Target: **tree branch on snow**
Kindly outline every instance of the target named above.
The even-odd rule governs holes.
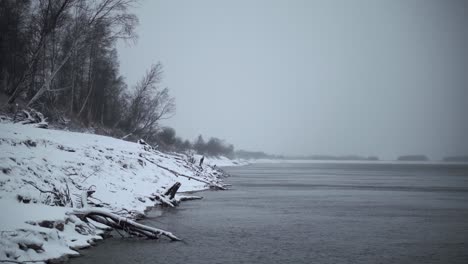
[[[157,166],[170,172],[176,176],[177,177],[179,176],[187,178],[191,180],[191,179],[208,184],[211,188],[219,189],[222,190],[226,190],[226,188],[222,185],[218,184],[218,183],[201,179],[196,177],[192,177],[187,175],[182,174],[166,167],[160,165],[153,161],[149,159],[145,156],[141,156],[144,158],[149,162]]]
[[[100,167],[96,167],[92,173],[85,177],[84,178],[81,182],[82,183],[83,183],[89,178],[97,173],[101,171]]]
[[[73,202],[71,198],[69,188],[67,183],[66,185],[66,189],[63,191],[58,190],[54,185],[53,190],[45,190],[37,186],[34,182],[23,179],[23,182],[30,185],[42,193],[48,193],[53,195],[54,199],[53,203],[56,205],[61,206],[65,206],[69,205],[73,208]]]

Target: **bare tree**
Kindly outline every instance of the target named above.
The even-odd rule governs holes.
[[[28,66],[14,87],[11,95],[7,103],[13,103],[22,90],[25,81],[29,75],[34,75],[35,68],[42,52],[45,48],[45,44],[52,32],[56,29],[59,22],[70,7],[72,6],[73,0],[62,0],[58,1],[48,0],[40,0],[35,7],[36,9],[36,14],[31,21],[31,26],[38,26],[36,32],[34,32],[32,36],[37,35],[37,41],[32,41],[32,51],[31,56],[29,56]]]
[[[131,95],[128,114],[126,118],[125,126],[130,133],[131,134],[138,134],[142,136],[150,136],[157,131],[158,121],[169,118],[175,113],[175,100],[169,94],[168,88],[160,88],[159,85],[161,81],[163,72],[161,62],[151,66],[151,67],[141,81],[136,86],[133,94]]]
[[[57,68],[50,72],[45,79],[42,86],[28,102],[28,106],[32,105],[35,101],[41,97],[44,92],[50,91],[51,83],[62,68],[76,50],[81,50],[88,42],[92,48],[97,45],[95,40],[96,36],[99,32],[99,27],[108,27],[110,32],[107,37],[109,41],[121,38],[126,39],[136,39],[134,29],[138,22],[136,16],[128,13],[128,10],[136,0],[104,0],[97,2],[82,1],[75,0],[74,4],[76,20],[88,18],[74,24],[77,25],[75,39],[70,49],[66,52]],[[92,80],[89,76],[88,91],[79,114],[83,111],[93,90]],[[65,2],[70,6],[73,0],[63,0],[65,6]],[[92,62],[89,71],[90,75],[92,71]]]
[[[175,111],[174,99],[170,96],[168,88],[161,87],[162,67],[160,63],[152,65],[142,80],[129,90],[123,78],[120,74],[116,43],[120,39],[127,41],[136,39],[135,28],[138,22],[136,16],[129,11],[139,0],[2,0],[0,4],[0,66],[0,82],[3,86],[3,90],[9,97],[9,103],[13,103],[18,98],[23,99],[27,107],[33,107],[47,116],[51,122],[75,119],[85,125],[100,125],[103,129],[111,128],[110,134],[120,136],[127,133],[141,137],[150,142],[156,142],[159,129],[159,121],[171,117]]]

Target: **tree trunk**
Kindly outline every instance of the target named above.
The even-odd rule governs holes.
[[[34,96],[28,103],[27,105],[28,107],[32,104],[38,99],[39,99],[42,94],[46,91],[50,89],[51,82],[52,82],[56,75],[66,63],[70,57],[72,52],[70,51],[62,61],[59,66],[55,69],[55,71],[50,74],[44,83],[38,91]]]
[[[82,112],[83,112],[91,94],[93,88],[92,81],[92,73],[93,61],[92,57],[93,53],[93,48],[91,45],[91,49],[89,55],[89,60],[88,79],[88,92],[84,102],[79,112],[78,111],[78,116],[81,116]]]
[[[165,196],[169,195],[169,199],[173,199],[175,195],[179,188],[180,188],[181,184],[180,182],[177,182],[167,190],[164,194]]]

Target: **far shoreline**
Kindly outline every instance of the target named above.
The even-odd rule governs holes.
[[[370,161],[368,160],[312,160],[278,159],[259,159],[257,160],[248,160],[248,164],[279,164],[283,163],[290,164],[370,164],[393,165],[453,165],[464,165],[468,166],[468,162],[448,161],[409,161],[387,160]]]

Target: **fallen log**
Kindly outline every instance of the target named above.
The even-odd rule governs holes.
[[[164,205],[168,206],[173,207],[177,206],[180,202],[185,201],[201,199],[204,197],[196,196],[189,196],[181,195],[176,196],[176,193],[182,184],[179,182],[177,182],[169,188],[164,194],[156,193],[152,195],[155,197],[150,197],[161,202]]]
[[[48,124],[46,121],[47,117],[46,119],[43,114],[31,108],[28,110],[24,109],[20,111],[21,112],[15,114],[14,121],[24,125],[29,124],[35,124],[36,127],[41,128],[48,128]]]
[[[153,196],[149,198],[154,201],[155,200],[157,200],[162,203],[162,205],[168,206],[170,207],[174,207],[178,204],[177,203],[174,199],[174,197],[179,188],[180,188],[181,184],[180,182],[177,182],[169,188],[164,194],[162,194],[158,192],[152,194]],[[169,196],[169,197],[166,196],[170,195]]]
[[[190,180],[192,179],[197,181],[202,182],[209,185],[210,188],[215,189],[224,190],[228,190],[224,186],[212,181],[210,181],[204,180],[199,178],[186,175],[180,173],[166,167],[162,166],[158,164],[152,160],[147,158],[146,156],[141,156],[149,162],[157,166],[170,172],[176,176],[177,177],[181,176],[182,177],[188,178]]]
[[[181,239],[174,235],[170,232],[160,229],[144,225],[136,222],[124,217],[122,217],[99,208],[86,208],[75,210],[74,209],[73,214],[84,220],[87,218],[93,219],[92,220],[111,227],[114,228],[125,231],[130,234],[138,236],[144,236],[148,238],[154,239],[158,239],[161,235],[169,238],[174,241],[180,241]]]
[[[170,232],[160,229],[148,226],[141,224],[129,219],[110,212],[101,208],[91,207],[88,204],[87,198],[93,194],[95,190],[89,190],[82,193],[81,198],[82,208],[73,211],[72,213],[84,221],[86,221],[88,218],[94,221],[116,229],[125,231],[132,235],[145,237],[153,239],[158,239],[161,235],[169,238],[174,241],[180,241],[181,239],[174,235]]]
[[[172,200],[167,198],[164,194],[154,193],[153,195],[155,199],[162,203],[162,204],[170,207],[174,207],[176,206],[172,201]]]

